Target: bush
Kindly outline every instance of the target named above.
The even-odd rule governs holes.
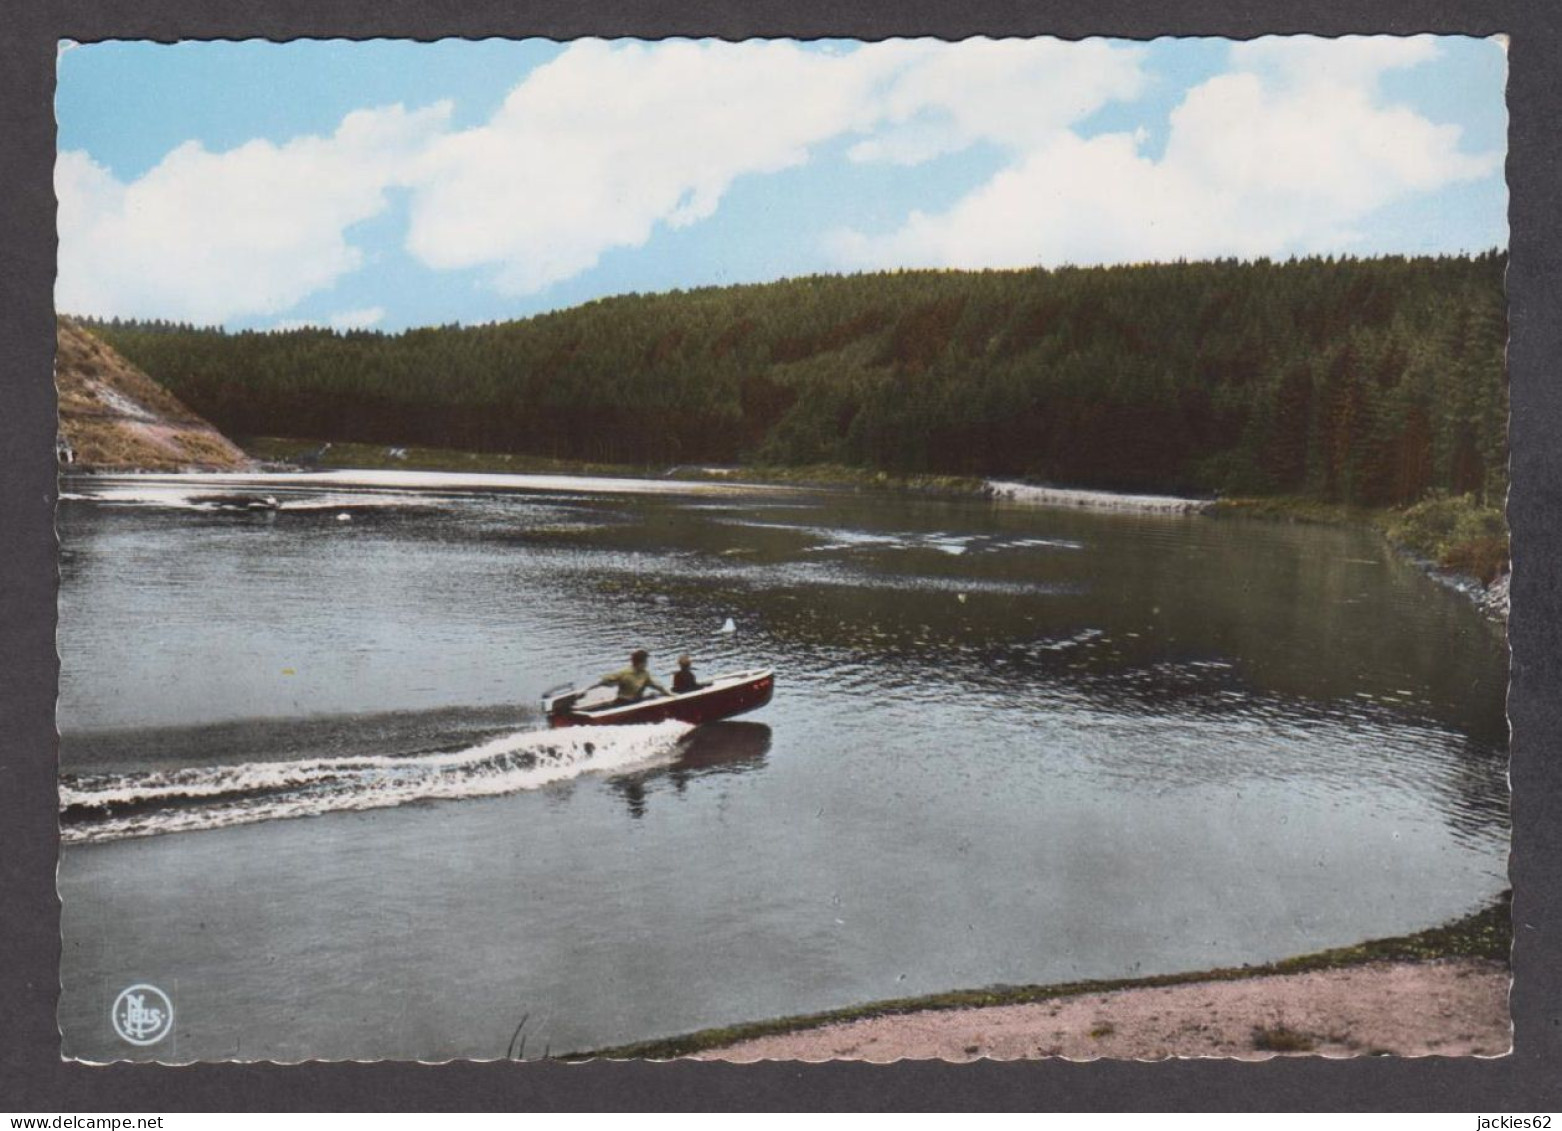
[[[1508,541],[1505,535],[1477,538],[1452,544],[1438,561],[1443,568],[1475,577],[1484,584],[1491,584],[1505,571],[1508,560]]]
[[[1253,1031],[1253,1047],[1258,1050],[1282,1053],[1305,1052],[1312,1051],[1316,1046],[1315,1038],[1281,1024],[1270,1028],[1256,1027]]]
[[[1390,522],[1387,532],[1390,538],[1443,568],[1474,576],[1484,583],[1490,583],[1505,569],[1508,561],[1508,532],[1502,509],[1479,503],[1473,495],[1453,495],[1437,493],[1406,509]]]

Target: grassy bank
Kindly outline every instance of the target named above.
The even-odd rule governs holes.
[[[921,474],[902,475],[832,464],[818,464],[798,467],[753,465],[730,467],[615,464],[413,446],[399,447],[361,443],[333,443],[316,457],[322,446],[321,441],[259,436],[243,440],[244,449],[263,462],[334,469],[384,470],[388,469],[526,474],[559,474],[646,478],[673,478],[697,481],[727,481],[804,487],[905,492],[956,497],[978,497],[986,491],[985,480],[973,477]]]
[[[1221,517],[1252,518],[1288,522],[1339,525],[1381,525],[1383,517],[1392,512],[1386,510],[1351,506],[1297,496],[1266,496],[1262,497],[1231,497],[1218,499],[1210,512]]]
[[[1027,1003],[1134,988],[1151,988],[1212,981],[1230,981],[1348,967],[1377,962],[1425,962],[1449,958],[1474,958],[1508,962],[1512,942],[1511,893],[1504,893],[1485,909],[1445,925],[1410,935],[1379,939],[1266,964],[1130,979],[1104,980],[959,991],[914,998],[894,999],[824,1012],[699,1031],[690,1034],[571,1055],[561,1059],[668,1059],[723,1047],[745,1040],[873,1017]]]

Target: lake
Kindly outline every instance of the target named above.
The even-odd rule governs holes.
[[[1506,648],[1501,631],[1362,530],[1201,516],[1136,515],[860,493],[555,477],[321,474],[305,476],[69,477],[59,512],[64,1054],[87,1059],[451,1059],[566,1053],[722,1025],[952,989],[1135,976],[1255,962],[1427,927],[1479,908],[1507,885]],[[545,687],[618,669],[643,645],[664,682],[682,651],[703,675],[762,664],[777,669],[776,699],[761,712],[687,733],[676,725],[547,733],[536,703]],[[109,1024],[115,996],[137,982],[162,988],[176,1009],[173,1033],[151,1049],[125,1044]]]

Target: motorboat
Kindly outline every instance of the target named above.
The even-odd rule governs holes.
[[[582,690],[573,685],[562,685],[543,693],[542,706],[551,727],[647,723],[676,720],[695,725],[733,717],[761,708],[770,702],[774,688],[774,669],[756,668],[718,675],[691,691],[679,694],[660,695],[650,690],[641,699],[626,703],[618,699],[612,687],[593,686]]]

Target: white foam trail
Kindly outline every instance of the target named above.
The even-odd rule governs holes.
[[[389,807],[422,800],[475,798],[531,790],[588,773],[614,774],[672,756],[691,727],[681,722],[576,728],[512,733],[461,751],[405,757],[368,756],[91,776],[61,783],[60,808],[110,813],[116,807],[136,806],[136,813],[64,824],[60,833],[65,843],[151,835],[342,811]]]
[[[987,486],[993,498],[1032,505],[1146,513],[1179,514],[1204,513],[1213,507],[1211,501],[1161,495],[1125,494],[1103,491],[1046,487],[1002,481],[988,481]]]

